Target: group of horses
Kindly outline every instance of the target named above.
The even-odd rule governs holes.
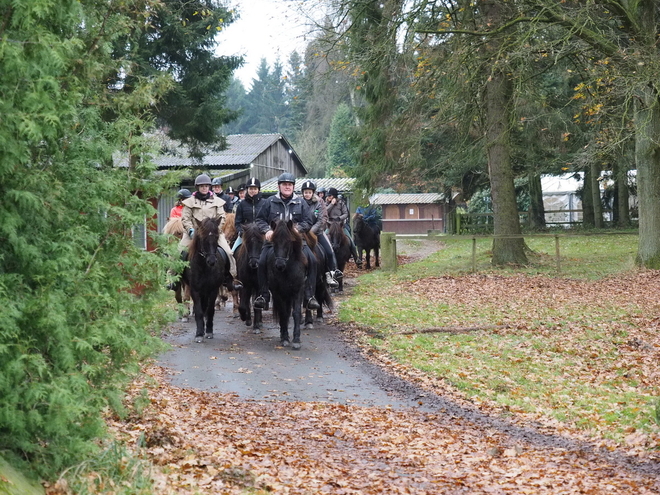
[[[303,250],[303,242],[307,244],[316,258],[317,272],[314,295],[320,307],[316,311],[316,315],[309,309],[305,310],[304,325],[306,329],[312,329],[315,315],[318,322],[323,320],[323,307],[333,310],[333,301],[324,275],[328,270],[325,255],[314,234],[301,234],[294,227],[291,221],[280,220],[271,224],[273,249],[267,260],[268,287],[272,296],[273,317],[279,324],[281,345],[298,350],[301,346],[300,340],[304,292],[308,261]],[[195,342],[213,338],[213,320],[217,301],[225,283],[226,263],[218,247],[219,219],[205,219],[195,231],[187,253],[186,267],[173,287],[177,302],[181,304],[191,299],[196,325]],[[263,322],[262,309],[254,308],[253,301],[259,295],[258,264],[265,238],[255,224],[243,225],[242,242],[235,253],[238,278],[243,286],[234,298],[234,308],[238,307],[239,318],[256,333],[261,332]],[[354,216],[354,237],[360,260],[365,252],[367,269],[371,269],[370,252],[374,251],[376,267],[379,265],[380,232],[364,222],[360,213]],[[341,225],[333,223],[329,229],[329,237],[337,259],[338,268],[343,272],[351,255],[350,240]],[[180,219],[171,219],[162,231],[179,240],[184,233]],[[230,245],[235,239],[234,214],[229,214],[223,230]],[[293,316],[292,341],[289,334],[289,321]],[[340,278],[338,290],[343,291],[343,279]]]

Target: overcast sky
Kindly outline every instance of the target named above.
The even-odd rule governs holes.
[[[218,53],[222,55],[244,55],[244,65],[234,73],[248,89],[257,71],[261,58],[266,58],[270,67],[278,58],[285,67],[291,51],[296,50],[302,55],[307,42],[305,38],[309,30],[303,16],[298,13],[296,9],[303,2],[287,0],[227,0],[227,4],[230,8],[235,7],[240,14],[240,18],[224,30],[218,37],[219,44]]]

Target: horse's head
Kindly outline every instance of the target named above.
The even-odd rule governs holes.
[[[342,225],[337,222],[332,222],[329,226],[328,235],[332,248],[335,251],[339,250],[340,247],[345,244],[348,240],[344,232]]]
[[[353,228],[356,233],[360,232],[363,228],[365,224],[363,219],[363,215],[359,213],[355,213],[354,217],[353,218]]]
[[[258,263],[261,253],[264,240],[263,235],[256,224],[252,223],[243,226],[242,242],[241,247],[238,252],[238,257],[247,257],[249,268],[255,270],[258,268]]]
[[[218,240],[220,235],[219,230],[221,218],[207,218],[202,221],[200,225],[195,231],[193,239],[190,247],[190,251],[193,256],[199,255],[205,259],[208,266],[214,266],[218,261]]]
[[[284,271],[288,262],[290,257],[295,256],[299,256],[302,250],[302,240],[301,236],[294,228],[292,220],[286,220],[288,221],[280,220],[271,223],[271,227],[273,234],[271,240],[274,249],[275,263],[275,268],[279,271]]]

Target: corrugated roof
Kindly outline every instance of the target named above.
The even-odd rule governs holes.
[[[390,194],[378,193],[380,194],[375,194],[370,197],[370,203],[376,205],[399,204],[430,204],[444,201],[444,194],[439,193],[395,194]]]
[[[327,189],[334,187],[341,193],[351,192],[356,178],[309,178],[305,177],[297,179],[294,187],[295,191],[300,192],[300,188],[303,182],[310,180],[314,182],[318,188],[323,187]],[[277,177],[262,183],[261,191],[266,193],[277,192]]]
[[[220,151],[209,151],[203,158],[201,162],[189,157],[186,148],[175,146],[171,146],[171,154],[160,155],[154,159],[160,167],[190,167],[247,165],[251,163],[264,151],[274,143],[283,138],[281,134],[249,134],[244,135],[226,135],[227,149]]]

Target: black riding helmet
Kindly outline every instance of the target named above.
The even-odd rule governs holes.
[[[260,189],[261,187],[260,181],[256,178],[255,179],[254,177],[249,179],[246,185],[248,187],[256,187]]]
[[[301,189],[301,191],[303,191],[307,189],[314,191],[316,191],[316,184],[313,182],[309,180],[307,180],[302,184]]]
[[[181,188],[177,193],[177,198],[180,200],[184,200],[190,197],[191,197],[191,191],[185,188]]]
[[[296,179],[294,175],[293,174],[288,172],[283,172],[278,178],[278,185],[284,182],[287,182],[295,184]]]

